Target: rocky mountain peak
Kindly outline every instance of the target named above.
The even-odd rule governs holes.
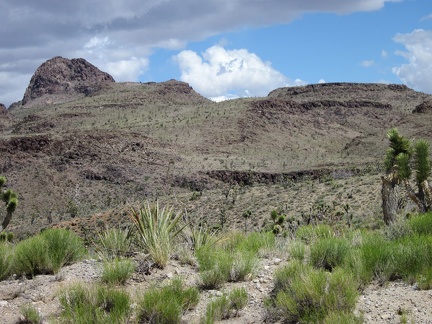
[[[100,89],[105,84],[115,82],[112,76],[107,73],[100,70],[96,67],[82,58],[73,59],[69,59],[58,56],[46,61],[40,65],[32,77],[23,97],[22,104],[25,105],[31,101],[46,95],[72,95],[79,94],[88,95]]]

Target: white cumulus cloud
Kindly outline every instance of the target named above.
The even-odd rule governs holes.
[[[204,96],[220,100],[223,98],[232,98],[238,96],[265,96],[270,91],[276,88],[289,85],[289,81],[287,77],[273,68],[269,62],[265,62],[255,54],[243,49],[228,50],[218,45],[209,48],[201,55],[195,52],[188,50],[181,51],[175,58],[181,71],[181,80],[189,83],[193,88]]]
[[[432,30],[425,30],[419,29],[407,34],[398,34],[394,37],[394,41],[401,44],[405,47],[405,51],[398,51],[397,54],[400,55],[406,59],[407,63],[393,68],[393,72],[407,85],[417,90],[432,93]]]

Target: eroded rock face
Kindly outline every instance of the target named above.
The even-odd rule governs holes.
[[[102,71],[82,58],[74,59],[69,59],[61,57],[55,57],[41,64],[32,77],[23,97],[22,104],[24,105],[35,99],[45,95],[78,94],[88,95],[99,90],[104,85],[108,83],[115,82],[112,76],[107,73]]]
[[[416,113],[432,113],[432,100],[428,100],[426,101],[415,107],[415,109],[411,112]]]

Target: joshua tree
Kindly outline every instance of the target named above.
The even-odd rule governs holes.
[[[6,215],[1,225],[0,226],[0,232],[4,231],[8,225],[17,206],[18,202],[17,194],[11,189],[4,190],[3,187],[7,181],[5,177],[4,176],[0,176],[0,195],[2,199],[5,204],[6,210]]]
[[[391,129],[387,134],[390,144],[385,157],[386,174],[382,178],[382,204],[384,220],[386,224],[392,223],[395,219],[398,206],[400,184],[404,186],[407,194],[410,199],[415,202],[421,212],[426,212],[432,208],[432,196],[427,179],[431,172],[431,162],[429,156],[429,143],[424,140],[420,140],[415,143],[413,148],[409,140],[400,135],[396,129]],[[418,192],[413,189],[410,183],[410,177],[415,170],[415,180]]]

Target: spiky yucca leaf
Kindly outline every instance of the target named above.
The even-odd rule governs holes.
[[[151,207],[149,202],[148,202],[137,208],[131,208],[129,215],[134,225],[138,235],[139,241],[142,245],[144,252],[149,254],[153,261],[158,267],[163,268],[165,267],[169,259],[172,248],[173,238],[181,232],[184,228],[177,226],[183,213],[179,212],[175,213],[172,208],[163,207],[162,209],[157,201],[155,206]]]
[[[396,157],[396,161],[398,168],[397,170],[399,179],[404,180],[408,180],[410,177],[412,173],[409,163],[410,163],[410,156],[405,153],[401,153]]]
[[[414,168],[416,172],[416,180],[418,184],[419,184],[426,180],[430,176],[431,170],[431,166],[429,158],[429,143],[425,140],[418,140],[415,145],[414,150],[415,154],[414,155]]]

